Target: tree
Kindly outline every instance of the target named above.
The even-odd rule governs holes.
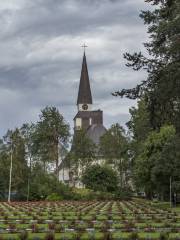
[[[174,134],[165,144],[160,155],[156,157],[156,163],[152,170],[152,179],[156,185],[155,189],[157,194],[162,200],[167,199],[165,200],[169,199],[169,191],[170,179],[171,177],[172,185],[172,192],[180,192],[180,174],[179,176],[180,170],[180,160],[179,162],[180,156],[180,150],[179,148],[180,144],[180,140],[178,136]]]
[[[34,149],[34,141],[33,137],[35,133],[36,128],[35,124],[30,123],[32,124],[24,123],[20,129],[21,135],[24,141],[25,147],[25,154],[27,163],[29,168],[28,169],[28,175],[27,192],[27,202],[29,199],[30,188],[31,178],[31,173],[33,162],[35,162],[36,156],[35,158]]]
[[[46,199],[49,195],[54,194],[58,195],[63,199],[69,199],[73,198],[71,189],[66,185],[58,181],[57,177],[54,174],[50,173],[44,172],[41,165],[39,163],[35,163],[32,167],[31,176],[31,186],[29,194],[29,199],[32,200],[42,200]]]
[[[13,131],[9,130],[0,142],[0,199],[6,200],[8,192],[11,160],[12,155],[12,193],[14,198],[18,200],[39,199],[43,196],[47,197],[47,195],[54,193],[60,193],[61,189],[66,189],[58,183],[58,179],[54,180],[55,176],[46,171],[46,164],[52,163],[56,165],[56,171],[58,163],[60,151],[67,147],[69,132],[69,125],[65,122],[63,117],[55,107],[46,107],[41,113],[39,122],[35,124],[24,124],[19,130],[18,128]]]
[[[34,141],[33,136],[35,135],[36,125],[32,123],[31,124],[27,123],[24,123],[20,129],[20,132],[23,139],[24,140],[25,148],[26,159],[29,165],[30,169],[31,169],[33,162],[33,157],[35,160],[34,147]]]
[[[149,134],[153,129],[151,127],[150,118],[146,103],[144,99],[142,97],[142,99],[138,101],[138,103],[137,108],[133,107],[129,110],[131,117],[128,123],[126,124],[129,129],[129,132],[131,136],[131,140],[129,146],[129,153],[131,158],[132,168],[132,170],[135,163],[136,158],[141,152],[143,148],[144,141],[145,141]]]
[[[134,141],[139,143],[144,141],[147,137],[150,131],[152,131],[151,125],[150,122],[150,118],[146,103],[144,99],[142,97],[142,99],[138,101],[138,103],[137,108],[133,107],[129,110],[131,116],[130,120],[127,124],[128,127],[132,137]]]
[[[130,164],[128,151],[129,149],[129,143],[128,138],[125,133],[125,131],[119,124],[115,124],[111,126],[111,128],[101,137],[100,142],[100,152],[104,158],[116,168],[120,178],[120,187],[123,188],[127,186],[129,177]]]
[[[0,175],[0,199],[3,199],[3,201],[6,197],[8,187],[9,179],[9,168],[10,164],[9,157],[6,151],[6,147],[2,139],[0,141],[0,170],[1,168]]]
[[[84,170],[95,160],[97,154],[96,147],[96,146],[92,141],[86,134],[86,133],[83,129],[81,130],[77,130],[74,135],[72,143],[72,147],[69,156],[70,162],[70,166],[72,172],[75,177],[76,175],[78,180]]]
[[[28,168],[27,163],[25,157],[25,147],[23,139],[18,128],[17,128],[13,131],[8,131],[4,138],[4,142],[5,146],[3,152],[2,158],[2,162],[7,161],[8,163],[8,167],[5,163],[6,168],[3,169],[6,171],[6,177],[8,174],[8,181],[9,179],[9,173],[10,163],[11,153],[12,155],[12,167],[13,165],[12,172],[12,190],[15,194],[16,192],[16,197],[18,197],[24,199],[27,193],[25,186],[27,186],[27,178]],[[9,180],[8,183],[9,185]]]
[[[82,181],[83,183],[86,187],[95,191],[110,192],[114,192],[117,190],[118,180],[116,173],[113,169],[107,166],[101,166],[97,164],[91,166],[86,169],[82,177]]]
[[[114,95],[123,97],[124,96],[133,99],[145,97],[150,115],[151,126],[155,129],[160,129],[161,126],[165,124],[173,124],[178,132],[180,132],[179,118],[180,116],[180,86],[179,82],[180,76],[180,46],[179,42],[180,26],[180,20],[179,16],[180,12],[180,5],[179,0],[146,0],[146,2],[151,3],[155,6],[157,6],[154,10],[142,11],[140,17],[143,19],[145,24],[149,25],[148,30],[150,37],[150,41],[144,44],[149,54],[149,57],[143,56],[141,52],[132,54],[127,53],[123,56],[128,60],[127,66],[137,70],[143,69],[147,70],[148,75],[147,79],[143,81],[134,88],[132,89],[124,89],[115,93]]]
[[[46,171],[47,165],[49,163],[55,163],[56,173],[58,178],[59,153],[59,145],[66,146],[67,146],[68,140],[70,135],[69,130],[69,126],[65,121],[63,117],[55,107],[46,107],[41,111],[40,120],[36,125],[36,129],[34,135],[34,146],[35,150],[34,150],[39,157],[40,161],[42,162],[44,167],[44,171]]]
[[[156,193],[161,198],[165,198],[169,192],[169,180],[171,176],[177,179],[180,169],[179,160],[179,154],[178,145],[173,146],[175,139],[177,140],[174,127],[172,126],[165,126],[160,129],[160,132],[154,131],[150,133],[143,145],[142,151],[137,158],[135,162],[135,167],[134,171],[136,186],[141,189],[145,191],[147,197],[150,198]]]

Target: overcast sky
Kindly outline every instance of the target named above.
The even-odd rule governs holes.
[[[85,42],[88,46],[86,52],[94,104],[95,109],[101,108],[104,112],[104,124],[107,128],[113,123],[118,122],[123,125],[129,120],[129,108],[136,104],[134,101],[125,99],[116,98],[111,95],[111,92],[123,88],[128,88],[132,87],[145,78],[145,73],[135,72],[125,66],[126,61],[122,58],[124,52],[144,51],[142,43],[147,40],[146,29],[138,15],[140,11],[148,7],[143,0],[0,0],[0,111],[0,137],[5,134],[8,128],[13,129],[20,126],[25,122],[37,121],[41,109],[48,105],[58,107],[60,111],[64,116],[67,122],[73,125],[73,118],[77,111],[76,104],[83,51],[81,45]]]

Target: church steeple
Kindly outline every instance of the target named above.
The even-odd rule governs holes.
[[[92,103],[92,98],[90,85],[88,71],[87,63],[86,59],[85,50],[84,53],[82,65],[80,81],[78,95],[77,101],[77,105],[86,104],[91,105]]]
[[[100,139],[100,137],[105,131],[103,125],[103,112],[100,110],[93,110],[92,107],[92,98],[90,84],[88,73],[88,69],[86,59],[86,55],[84,50],[81,73],[79,88],[78,96],[77,100],[78,112],[74,118],[74,128],[75,132],[81,129],[83,129],[87,132],[87,136],[94,141],[92,142],[98,143]],[[87,47],[85,45],[81,47]]]

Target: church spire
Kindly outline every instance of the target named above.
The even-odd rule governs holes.
[[[88,69],[86,59],[85,51],[84,50],[84,54],[83,58],[81,74],[79,88],[78,96],[77,101],[77,105],[80,104],[92,104],[92,98],[90,84],[89,80]]]

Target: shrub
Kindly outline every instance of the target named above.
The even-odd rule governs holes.
[[[51,194],[46,197],[46,200],[51,201],[58,201],[63,200],[63,197],[56,193],[53,193]]]
[[[55,228],[55,232],[58,232],[59,233],[64,231],[64,226],[60,224],[58,225],[56,225]]]
[[[126,189],[117,189],[119,190],[115,192],[115,194],[114,198],[117,200],[130,200],[132,196],[132,191],[128,188],[124,188]]]
[[[16,231],[16,225],[14,224],[9,224],[9,231],[12,233]]]
[[[73,196],[74,194],[73,199],[76,200],[88,200],[86,201],[93,200],[110,200],[114,199],[114,195],[111,193],[98,191],[94,191],[89,189],[81,189],[73,188]]]
[[[35,236],[31,239],[34,240],[41,240],[41,238],[37,236]]]
[[[53,223],[49,223],[48,225],[48,229],[51,230],[55,230],[55,224]]]
[[[168,240],[169,238],[169,234],[167,233],[161,233],[159,239],[160,240]]]
[[[81,189],[75,188],[74,187],[72,191],[74,196],[73,197],[74,200],[92,200],[94,199],[93,192],[94,191],[87,189],[83,188]]]
[[[130,234],[128,239],[131,240],[135,240],[139,239],[138,233],[136,232],[134,232]]]
[[[108,166],[102,166],[97,164],[91,166],[86,169],[82,177],[82,181],[85,186],[95,191],[110,192],[115,192],[117,188],[118,182],[118,178],[116,173],[113,169]]]
[[[53,232],[48,232],[50,233],[47,233],[44,239],[45,240],[55,240],[55,236]]]
[[[19,239],[22,240],[27,240],[28,238],[28,232],[26,231],[24,231],[19,234]]]
[[[104,232],[104,240],[112,240],[113,238],[111,233],[110,232],[106,232],[105,234]]]
[[[110,200],[114,199],[114,195],[112,193],[104,192],[97,191],[93,193],[94,199],[99,200]]]
[[[81,234],[79,233],[73,233],[73,240],[80,240],[81,238]]]
[[[31,227],[33,233],[38,233],[39,231],[38,225],[36,224],[32,224]]]

